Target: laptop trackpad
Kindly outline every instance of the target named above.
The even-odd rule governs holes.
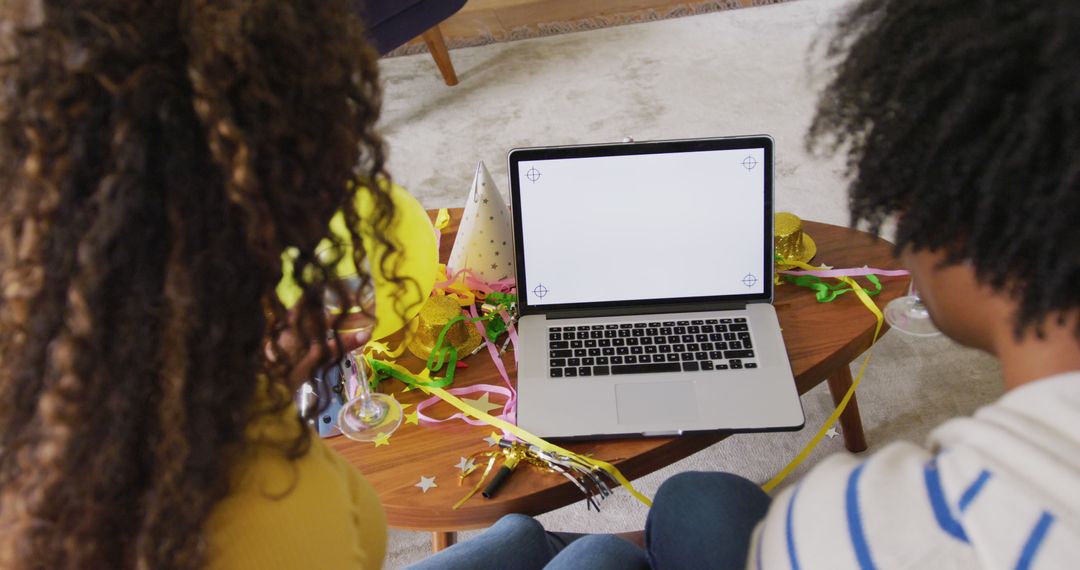
[[[652,383],[629,383],[616,385],[617,416],[619,424],[637,424],[659,422],[679,422],[696,421],[698,417],[697,404],[693,382],[654,382]]]

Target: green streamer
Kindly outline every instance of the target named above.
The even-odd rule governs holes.
[[[500,310],[480,317],[473,318],[463,315],[459,315],[449,320],[442,328],[425,364],[430,373],[434,373],[446,366],[447,370],[443,377],[433,377],[431,382],[420,381],[391,367],[387,364],[369,357],[368,361],[374,371],[370,380],[373,389],[376,389],[379,382],[387,378],[394,378],[404,383],[411,388],[420,385],[427,387],[442,388],[452,384],[459,357],[456,347],[445,345],[445,338],[453,324],[464,321],[471,325],[477,322],[484,322],[487,337],[493,342],[508,329],[502,318],[495,319],[501,310],[509,310],[517,300],[517,295],[501,293],[490,293],[486,298],[498,304]]]
[[[831,285],[825,282],[819,277],[811,275],[782,275],[785,281],[792,284],[810,289],[814,291],[817,302],[830,302],[842,295],[854,289],[842,281]],[[875,288],[860,287],[864,292],[871,296],[879,294],[883,289],[881,282],[875,275],[871,274],[865,276]]]
[[[396,370],[386,363],[372,359],[369,361],[374,371],[373,376],[380,380],[384,378],[393,378],[402,382],[411,388],[420,385],[427,387],[438,388],[442,388],[447,386],[452,383],[452,377],[435,378],[430,382],[425,382],[417,380],[411,375]]]

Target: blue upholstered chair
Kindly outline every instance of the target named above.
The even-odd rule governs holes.
[[[422,37],[434,59],[447,85],[455,85],[458,81],[446,46],[438,24],[461,9],[467,0],[353,0],[354,7],[367,26],[369,39],[381,55],[387,53],[418,36]]]

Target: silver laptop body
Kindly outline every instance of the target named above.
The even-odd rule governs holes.
[[[773,141],[768,135],[578,146],[513,149],[508,155],[519,301],[518,424],[527,431],[546,438],[581,438],[626,435],[669,435],[708,430],[739,432],[797,430],[803,426],[804,416],[773,305]]]

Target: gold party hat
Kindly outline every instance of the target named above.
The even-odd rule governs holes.
[[[442,295],[438,295],[427,298],[418,315],[410,324],[411,338],[407,346],[410,352],[419,358],[426,360],[436,345],[439,335],[448,322],[461,314],[461,307],[454,298]],[[444,345],[456,348],[459,359],[467,356],[482,343],[483,339],[473,323],[465,321],[458,321],[451,326],[444,339]]]
[[[816,254],[816,245],[809,235],[803,233],[801,218],[789,212],[780,212],[775,214],[774,223],[775,252],[786,260],[808,263]]]

